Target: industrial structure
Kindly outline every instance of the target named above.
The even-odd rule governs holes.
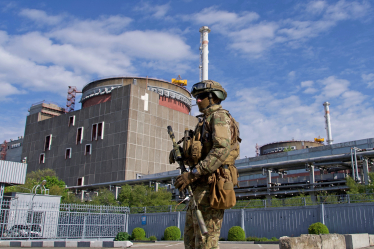
[[[326,125],[325,127],[327,135],[327,144],[331,145],[333,141],[332,136],[331,130],[330,113],[329,109],[330,103],[328,102],[324,102],[323,104],[325,111],[325,119]]]
[[[288,140],[290,141],[284,141],[269,143],[259,147],[260,155],[264,155],[283,152],[284,151],[298,150],[303,149],[316,147],[323,146],[323,143],[312,141],[292,140]]]
[[[200,81],[206,80],[210,79],[208,77],[208,62],[209,64],[208,56],[209,52],[208,47],[209,40],[208,39],[208,35],[210,32],[211,31],[208,26],[203,26],[199,29],[200,35],[200,63],[199,67],[200,71]]]
[[[5,141],[1,144],[0,145],[0,153],[1,157],[0,159],[3,160],[15,162],[21,162],[22,160],[21,156],[22,152],[23,140],[23,136],[19,136],[18,139],[10,139],[9,141]]]
[[[22,158],[27,158],[28,166],[28,172],[48,168],[55,170],[58,177],[63,180],[69,186],[79,186],[134,179],[138,178],[142,175],[158,173],[175,170],[177,165],[169,165],[168,156],[171,147],[166,127],[171,124],[177,136],[182,138],[185,127],[194,127],[197,121],[195,117],[189,115],[191,108],[191,96],[188,90],[180,86],[163,80],[139,77],[117,77],[98,80],[92,82],[83,87],[81,101],[83,109],[67,113],[51,104],[41,103],[30,108],[30,114],[27,118],[23,145]]]

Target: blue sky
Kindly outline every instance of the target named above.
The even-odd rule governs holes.
[[[373,99],[374,77],[374,49],[373,2],[367,1],[204,1],[12,1],[0,0],[0,100],[1,104],[0,127],[0,141],[14,139],[23,134],[28,108],[34,103],[43,100],[56,102],[63,107],[66,103],[67,87],[71,85],[81,88],[94,79],[116,76],[146,76],[169,80],[179,75],[188,80],[189,87],[199,80],[199,28],[205,24],[211,28],[209,36],[209,78],[220,82],[227,90],[229,97],[223,104],[240,123],[242,139],[241,157],[254,156],[256,143],[262,145],[270,142],[294,139],[311,140],[319,136],[326,138],[324,119],[323,102],[330,101],[333,142],[340,142],[374,137],[374,109]]]

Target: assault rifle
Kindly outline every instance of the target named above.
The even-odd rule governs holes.
[[[175,161],[179,164],[181,171],[182,174],[187,171],[183,161],[183,157],[181,152],[181,148],[177,143],[175,140],[175,136],[174,134],[171,126],[167,126],[168,133],[173,143],[173,153]],[[201,212],[198,208],[197,204],[194,198],[192,190],[190,185],[187,185],[187,190],[190,196],[190,202],[191,200],[193,204],[193,208],[195,211],[195,213],[201,233],[205,236],[208,232]]]

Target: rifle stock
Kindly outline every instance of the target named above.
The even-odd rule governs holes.
[[[173,152],[175,161],[178,162],[179,165],[181,169],[181,173],[187,172],[187,170],[184,164],[180,146],[176,143],[174,134],[171,126],[167,126],[168,133],[173,143]],[[189,185],[188,184],[187,189],[191,198],[190,199],[193,203],[194,208],[199,227],[202,234],[205,235],[208,233],[203,217],[201,212],[198,208],[196,201],[195,201],[191,186]]]

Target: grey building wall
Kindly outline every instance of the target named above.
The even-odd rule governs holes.
[[[21,138],[19,139],[7,142],[8,149],[7,150],[6,161],[21,162],[22,160],[21,153],[22,155],[23,138]],[[2,143],[0,146],[0,150],[1,152],[1,147]]]
[[[174,170],[178,167],[177,164],[170,165],[168,161],[169,153],[172,148],[172,143],[167,132],[167,126],[171,124],[177,140],[181,138],[186,127],[192,129],[196,126],[197,120],[194,116],[191,116],[169,108],[159,105],[159,94],[150,91],[132,84],[131,88],[128,133],[126,158],[127,172],[126,180],[136,178],[136,173],[145,174],[151,174]],[[146,94],[144,93],[149,93],[149,102],[148,111],[143,110],[145,101],[140,98]],[[117,101],[116,98],[117,94],[112,95],[113,101]]]
[[[84,177],[84,185],[91,184],[131,179],[135,178],[137,173],[144,174],[156,173],[176,169],[177,165],[168,165],[168,154],[172,146],[167,134],[166,125],[172,125],[178,138],[182,136],[185,126],[194,127],[197,118],[170,109],[158,104],[159,94],[135,85],[128,85],[113,90],[110,101],[52,118],[38,122],[38,113],[27,116],[22,157],[28,157],[28,172],[48,168],[54,169],[60,179],[64,180],[68,186],[77,186],[77,178]],[[91,141],[92,124],[104,121],[104,138]],[[76,144],[77,127],[84,127],[84,132],[82,144]],[[44,151],[45,136],[52,134],[51,150]],[[149,111],[144,111],[144,102],[141,98],[147,92],[149,96]],[[86,144],[91,144],[92,151],[91,155],[84,155]],[[68,126],[69,117],[75,115],[75,126]],[[65,148],[71,148],[71,158],[65,159]],[[40,153],[45,153],[45,163],[39,163]]]

